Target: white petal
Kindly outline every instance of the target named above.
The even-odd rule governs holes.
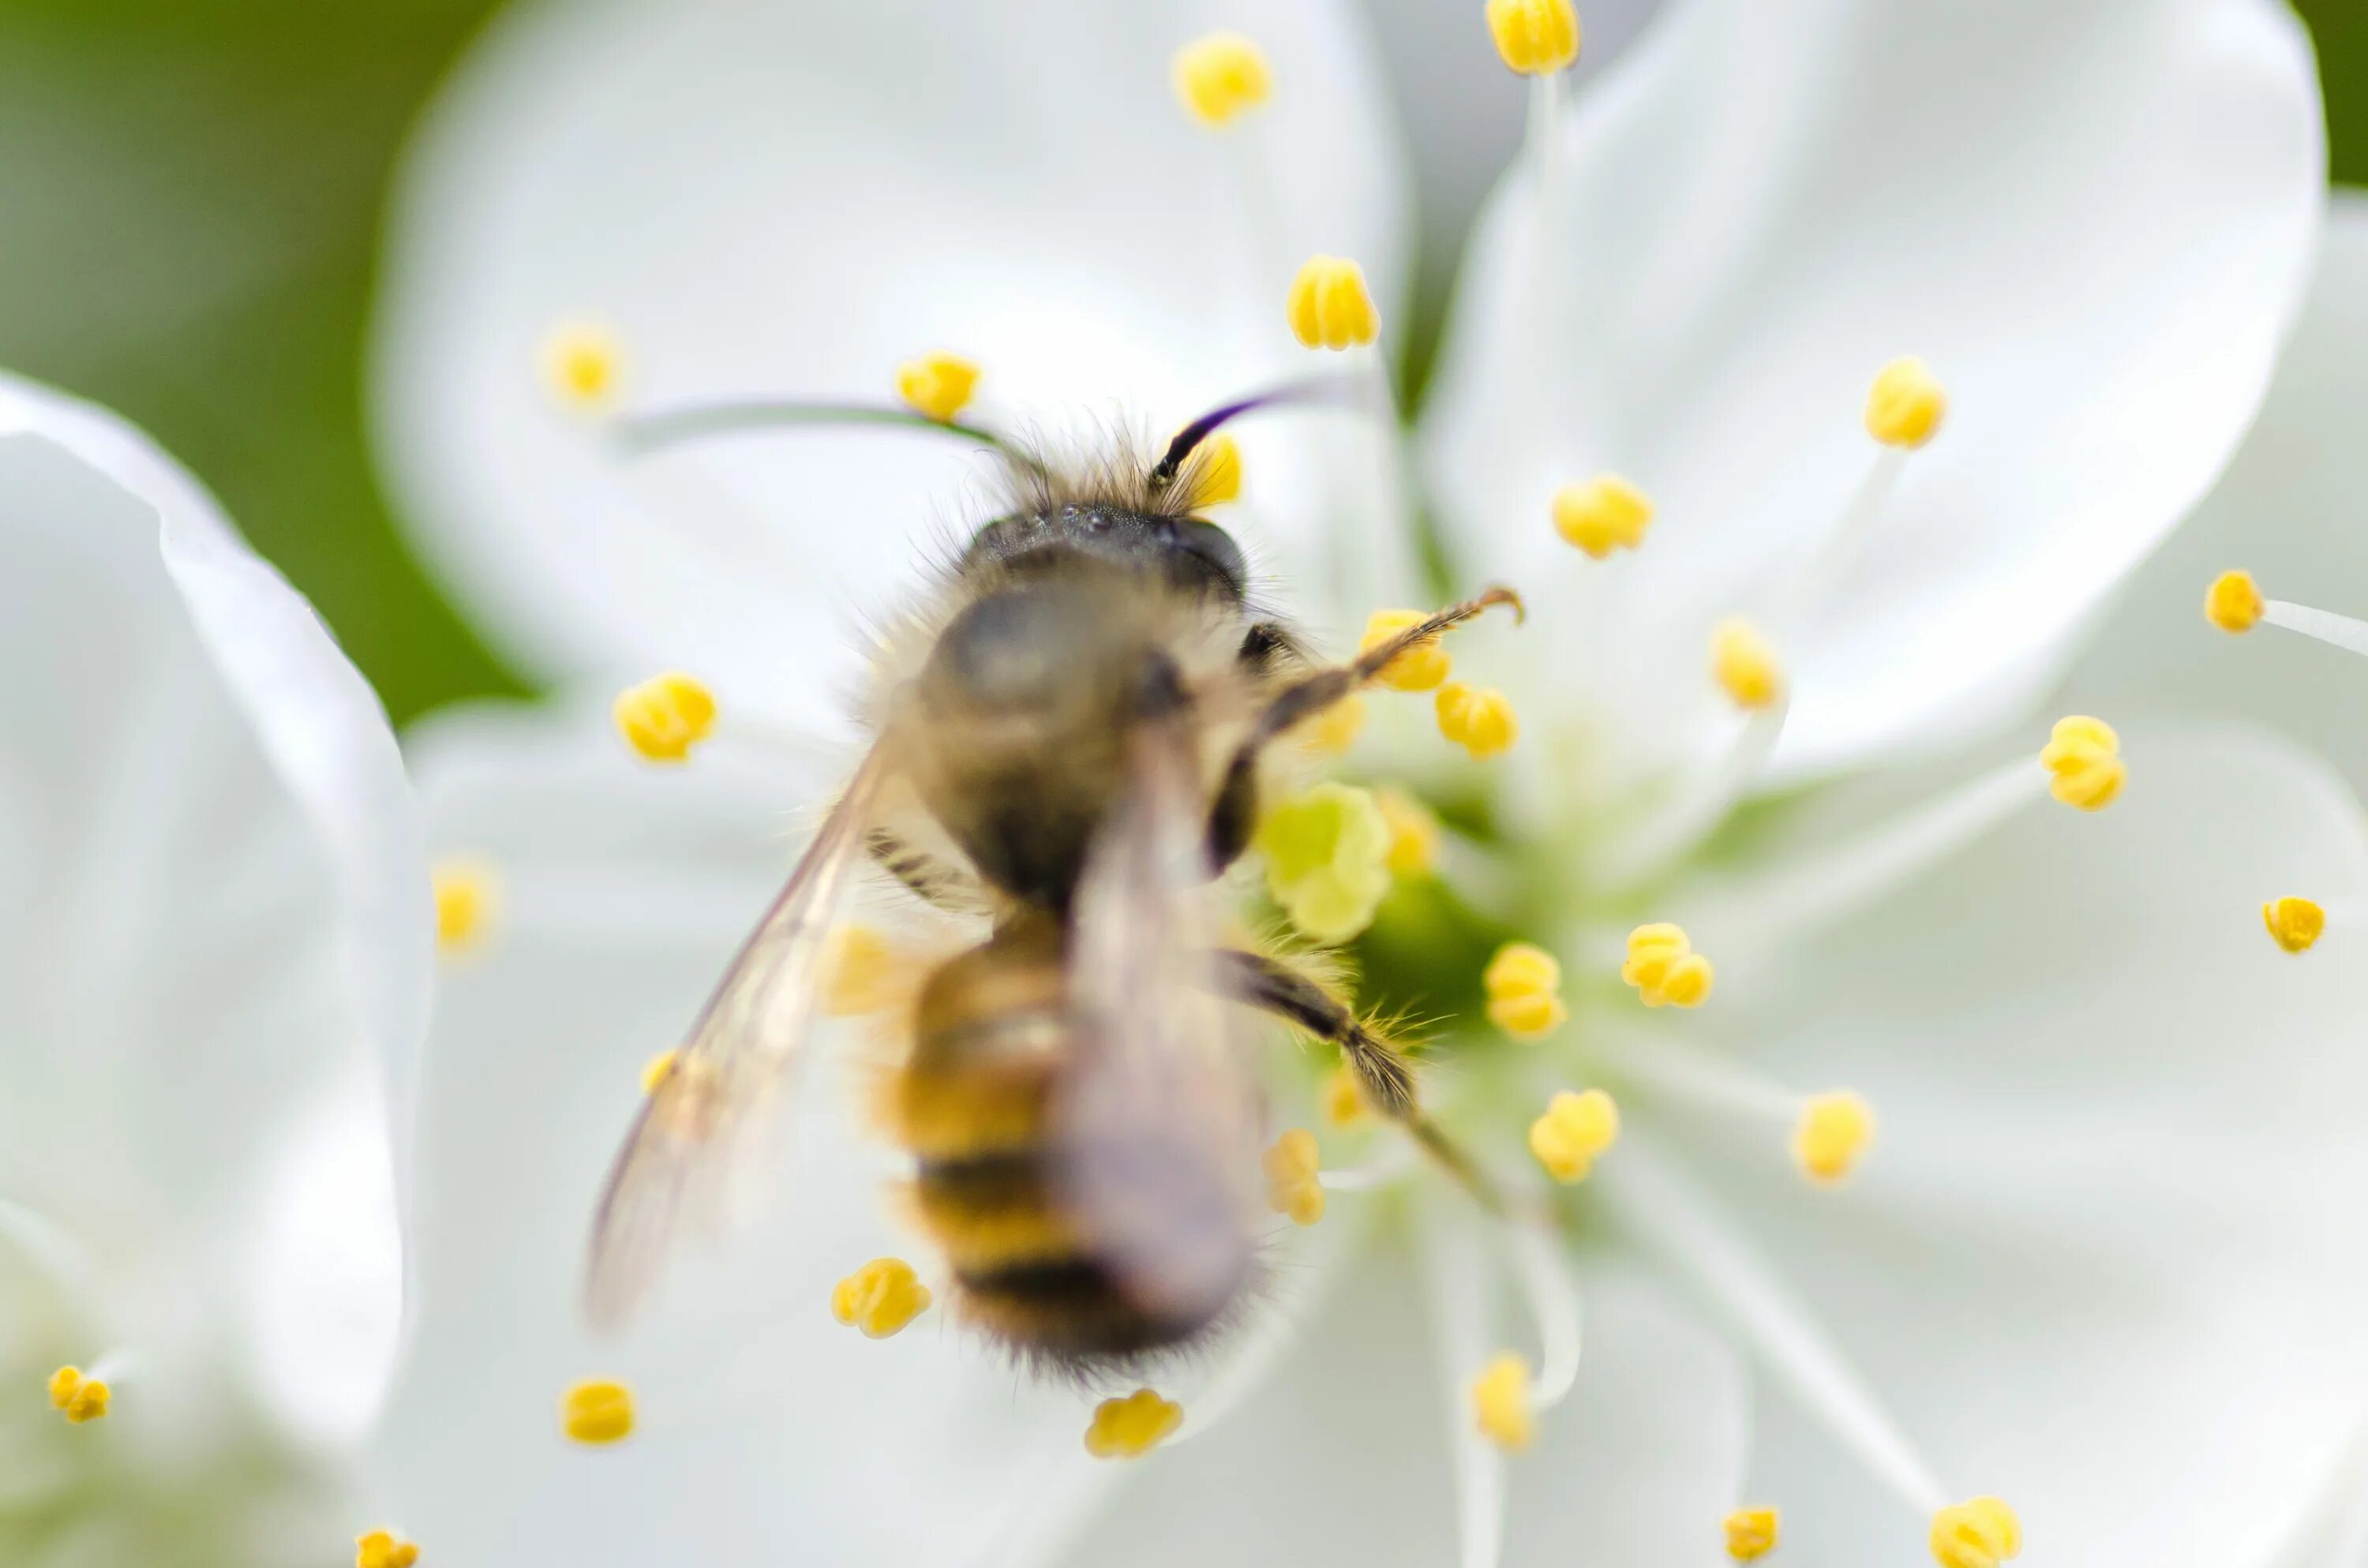
[[[1860,411],[1876,369],[1897,355],[1923,356],[1950,389],[1950,413],[1817,610],[1785,647],[1794,697],[1776,776],[1838,768],[1879,751],[1958,740],[2012,717],[2055,676],[2084,618],[2207,488],[2250,419],[2304,287],[2322,198],[2323,139],[2308,44],[2292,14],[2263,0],[1960,0],[1907,6],[1873,0],[1770,6],[1749,0],[1694,0],[1624,58],[1572,119],[1556,248],[1565,332],[1543,350],[1543,385],[1522,369],[1538,327],[1518,287],[1534,241],[1529,184],[1508,180],[1472,255],[1427,437],[1445,515],[1470,569],[1530,589],[1556,699],[1595,726],[1606,788],[1700,750],[1725,720],[1706,676],[1708,630],[1726,614],[1770,613],[1872,464]],[[1591,563],[1555,540],[1545,506],[1553,487],[1606,468],[1630,475],[1660,503],[1650,540],[1634,557]],[[1494,431],[1520,429],[1542,397],[1557,436],[1505,452]]]
[[[649,407],[762,393],[888,402],[897,362],[933,347],[965,352],[985,366],[979,417],[1055,433],[1119,417],[1161,436],[1224,396],[1316,368],[1284,328],[1287,269],[1317,249],[1360,257],[1392,313],[1406,270],[1395,137],[1358,17],[1341,0],[1275,0],[1253,26],[1273,61],[1277,95],[1264,112],[1216,137],[1188,122],[1167,85],[1171,51],[1227,18],[1192,0],[954,7],[910,0],[855,6],[742,0],[628,0],[521,8],[499,24],[432,115],[403,189],[379,347],[379,427],[393,480],[427,548],[507,647],[541,669],[641,673],[652,664],[684,665],[804,722],[826,722],[856,659],[852,635],[913,586],[924,560],[974,510],[978,457],[927,434],[827,431],[740,437],[629,462],[542,403],[533,372],[538,343],[555,318],[586,312],[610,319],[632,344],[636,401]],[[1355,522],[1372,536],[1347,562],[1366,566],[1394,545],[1383,525],[1331,516],[1289,456],[1334,414],[1278,417],[1245,433],[1249,545],[1291,583],[1317,591],[1338,574],[1329,542]],[[1280,233],[1257,232],[1235,157],[1270,171]]]

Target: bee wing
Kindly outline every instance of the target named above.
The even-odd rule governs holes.
[[[1222,1002],[1216,972],[1205,815],[1189,737],[1154,728],[1136,737],[1130,789],[1099,833],[1075,904],[1069,988],[1076,1018],[1076,1051],[1052,1114],[1053,1168],[1066,1208],[1090,1233],[1098,1254],[1123,1272],[1129,1291],[1149,1311],[1197,1322],[1221,1308],[1241,1281],[1254,1215],[1261,1108],[1236,1015]]]
[[[596,1211],[585,1290],[587,1315],[598,1328],[619,1327],[645,1297],[682,1231],[711,1229],[728,1212],[739,1176],[763,1143],[759,1131],[775,1124],[813,1023],[834,916],[868,826],[886,766],[876,745],[855,775],[706,1004],[663,1079],[647,1096],[608,1178]]]

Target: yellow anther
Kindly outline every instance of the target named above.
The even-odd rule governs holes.
[[[1207,507],[1236,501],[1242,493],[1244,479],[1243,462],[1238,444],[1231,435],[1220,433],[1202,444],[1192,494],[1195,506]]]
[[[1572,0],[1486,0],[1486,21],[1500,56],[1511,70],[1523,74],[1549,74],[1568,68],[1577,59],[1581,46],[1581,28]]]
[[[1469,1385],[1476,1428],[1504,1450],[1515,1452],[1527,1449],[1535,1437],[1535,1424],[1531,1400],[1531,1370],[1526,1361],[1517,1354],[1506,1353],[1493,1358]]]
[[[670,1050],[655,1054],[644,1064],[640,1074],[641,1089],[645,1096],[654,1094],[673,1072],[678,1052]]]
[[[906,966],[895,947],[879,930],[859,924],[848,924],[834,932],[827,961],[829,978],[824,999],[825,1012],[835,1017],[853,1017],[882,1010],[898,998],[898,980],[906,973]]]
[[[611,706],[615,727],[633,751],[648,762],[669,764],[684,763],[692,749],[712,733],[717,712],[716,701],[708,687],[689,675],[669,671],[620,691]]]
[[[1551,499],[1553,524],[1563,540],[1595,559],[1602,559],[1617,549],[1634,550],[1641,545],[1656,514],[1652,500],[1632,483],[1615,474],[1607,473],[1560,488]]]
[[[2214,580],[2207,591],[2203,611],[2209,622],[2222,630],[2235,634],[2248,631],[2260,620],[2266,609],[2266,601],[2250,574],[2242,570],[2227,570]]]
[[[112,1390],[104,1381],[86,1376],[80,1369],[69,1365],[59,1368],[49,1381],[48,1390],[51,1403],[72,1424],[79,1425],[103,1418],[108,1414]]]
[[[2117,733],[2101,721],[2087,716],[2069,716],[2057,722],[2039,759],[2053,776],[2049,789],[2056,800],[2083,811],[2100,811],[2115,800],[2126,778],[2126,766],[2120,757]]]
[[[410,1568],[418,1561],[419,1551],[416,1544],[401,1539],[393,1532],[381,1528],[356,1538],[355,1568]]]
[[[1498,949],[1481,976],[1489,1019],[1515,1040],[1532,1040],[1551,1033],[1566,1019],[1567,1012],[1559,995],[1562,976],[1560,963],[1544,949],[1525,942],[1510,942]]]
[[[1635,988],[1647,1007],[1669,1006],[1691,1008],[1700,1006],[1709,995],[1714,983],[1714,970],[1707,957],[1693,950],[1685,930],[1672,923],[1655,923],[1635,927],[1629,936],[1622,972],[1622,982]]]
[[[1869,434],[1883,444],[1904,449],[1918,448],[1930,441],[1941,426],[1948,406],[1945,390],[1924,361],[1911,357],[1893,360],[1878,372],[1869,394],[1864,416]]]
[[[1380,319],[1361,269],[1355,261],[1319,254],[1308,259],[1294,277],[1287,294],[1286,315],[1293,334],[1305,347],[1338,350],[1372,342],[1378,336]]]
[[[1516,742],[1520,733],[1518,717],[1508,697],[1500,690],[1451,682],[1440,687],[1435,699],[1439,727],[1445,737],[1463,746],[1474,760],[1486,760],[1508,751]]]
[[[1775,1549],[1779,1537],[1779,1515],[1777,1509],[1762,1507],[1739,1508],[1728,1514],[1723,1522],[1728,1556],[1738,1562],[1752,1562]]]
[[[1336,1128],[1349,1128],[1362,1122],[1369,1113],[1357,1074],[1344,1064],[1335,1069],[1325,1080],[1322,1090],[1322,1107],[1326,1123]]]
[[[1804,1101],[1794,1132],[1793,1146],[1796,1163],[1807,1178],[1823,1183],[1836,1183],[1849,1176],[1874,1137],[1877,1123],[1871,1107],[1859,1096],[1847,1090],[1815,1095]]]
[[[1301,723],[1294,732],[1303,745],[1318,756],[1340,756],[1348,751],[1360,734],[1367,716],[1367,708],[1362,697],[1352,694]]]
[[[933,1293],[920,1282],[915,1270],[900,1258],[883,1257],[871,1261],[835,1285],[831,1300],[832,1313],[841,1324],[856,1327],[869,1338],[888,1338],[902,1330],[930,1305]]]
[[[1998,1497],[1985,1495],[1936,1511],[1930,1536],[1930,1550],[1940,1568],[1990,1568],[2019,1554],[2021,1544],[2021,1524],[2012,1508]]]
[[[1370,792],[1351,786],[1326,782],[1267,812],[1254,840],[1264,859],[1268,892],[1302,933],[1320,943],[1343,943],[1366,929],[1391,883],[1386,859],[1391,839],[1390,828]]]
[[[1721,687],[1736,705],[1749,710],[1765,708],[1779,699],[1783,687],[1783,671],[1776,651],[1748,620],[1731,618],[1715,627],[1712,641],[1712,672]]]
[[[1181,1425],[1184,1413],[1179,1403],[1164,1399],[1146,1387],[1122,1398],[1105,1399],[1097,1407],[1084,1441],[1087,1453],[1101,1459],[1129,1459],[1140,1457],[1159,1444]]]
[[[904,363],[897,368],[895,381],[899,397],[912,408],[931,420],[951,422],[970,402],[982,373],[976,362],[950,353],[932,352]]]
[[[1326,1193],[1319,1180],[1319,1153],[1314,1135],[1303,1128],[1285,1131],[1262,1157],[1262,1168],[1267,1178],[1269,1207],[1303,1227],[1315,1224],[1325,1213]]]
[[[500,877],[490,865],[473,859],[450,858],[438,861],[430,871],[439,950],[450,956],[481,946],[491,931],[500,903]]]
[[[557,324],[547,332],[540,347],[539,365],[544,390],[556,404],[575,414],[595,415],[607,412],[620,401],[625,378],[624,354],[620,339],[610,325],[584,317]]]
[[[1428,874],[1436,860],[1440,833],[1436,817],[1417,800],[1397,790],[1381,789],[1374,795],[1391,835],[1384,863],[1395,877],[1410,878]]]
[[[2263,922],[2272,939],[2288,954],[2300,954],[2312,947],[2324,930],[2325,914],[2321,905],[2308,899],[2295,896],[2283,896],[2262,904]]]
[[[1188,112],[1203,126],[1224,125],[1247,110],[1265,103],[1271,91],[1271,71],[1265,55],[1252,40],[1235,31],[1216,31],[1196,40],[1178,51],[1173,60],[1172,77],[1177,96]]]
[[[1567,1185],[1585,1180],[1596,1161],[1617,1142],[1621,1125],[1617,1104],[1601,1089],[1591,1089],[1582,1092],[1560,1092],[1552,1098],[1545,1112],[1531,1123],[1527,1139],[1531,1153],[1555,1180]]]
[[[1414,645],[1391,661],[1375,677],[1380,684],[1406,693],[1430,690],[1447,679],[1452,660],[1436,635]],[[1385,642],[1429,619],[1425,612],[1408,609],[1378,610],[1371,616],[1359,645],[1360,654],[1369,653]]]
[[[626,1438],[633,1429],[635,1415],[633,1397],[628,1386],[615,1381],[597,1380],[575,1383],[565,1392],[562,1403],[562,1424],[564,1434],[575,1442],[593,1446],[612,1444]]]

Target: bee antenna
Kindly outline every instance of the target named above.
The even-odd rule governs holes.
[[[1191,454],[1219,428],[1239,416],[1273,406],[1313,403],[1347,403],[1355,400],[1361,383],[1353,377],[1328,374],[1291,382],[1220,405],[1197,418],[1179,430],[1148,476],[1148,488],[1156,495],[1173,484]]]
[[[1034,468],[1037,462],[993,431],[951,420],[939,420],[902,407],[795,400],[745,400],[691,405],[617,419],[610,429],[623,450],[636,456],[684,441],[730,433],[802,426],[877,426],[906,428],[956,437],[991,448],[1009,460]]]

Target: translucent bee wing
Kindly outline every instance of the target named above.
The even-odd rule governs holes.
[[[644,1104],[611,1168],[596,1211],[586,1282],[586,1311],[596,1328],[620,1327],[648,1295],[678,1238],[687,1232],[712,1232],[729,1215],[742,1178],[766,1143],[762,1133],[779,1124],[814,1017],[835,915],[865,838],[886,768],[882,748],[875,747],[853,777],[768,911],[741,949]]]

